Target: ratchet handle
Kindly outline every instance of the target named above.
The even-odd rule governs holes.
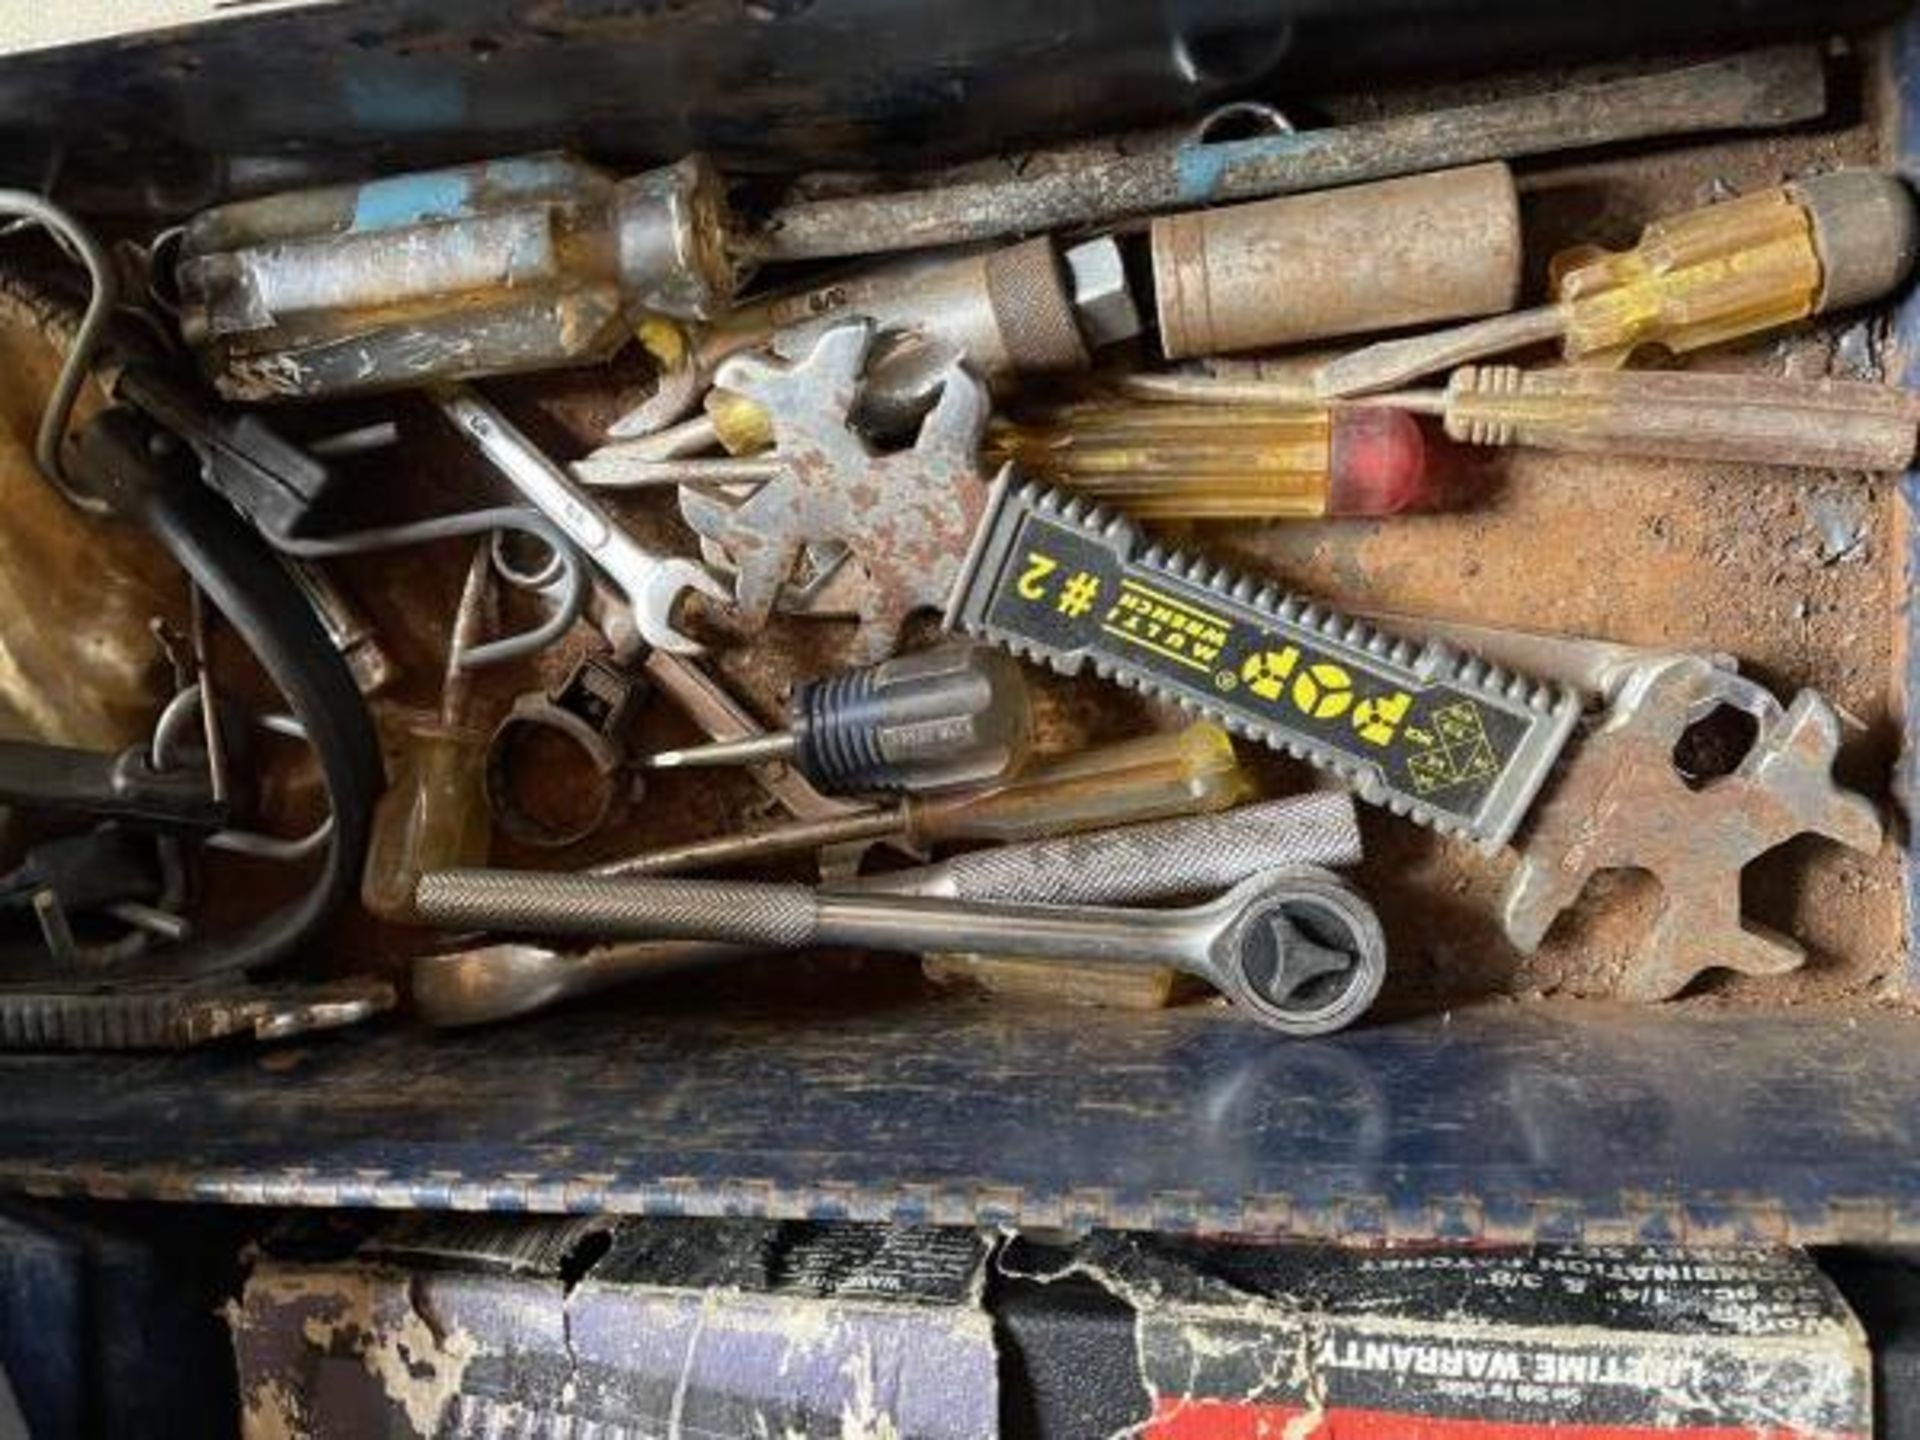
[[[586,935],[615,939],[684,939],[717,941],[776,949],[802,948],[816,940],[820,909],[812,891],[804,886],[654,878],[617,880],[594,875],[453,868],[423,874],[416,890],[415,909],[424,923],[463,929],[494,929],[530,933]]]
[[[1581,707],[1571,689],[1504,669],[1438,641],[1399,638],[1312,601],[1151,542],[1128,520],[1079,498],[1001,473],[948,607],[947,626],[1070,675],[1090,665],[1098,676],[1180,706],[1336,775],[1362,798],[1443,832],[1472,837],[1491,853],[1510,840],[1572,733]]]
[[[874,893],[937,893],[958,899],[1035,904],[1127,904],[1179,895],[1224,891],[1253,874],[1302,866],[1341,867],[1359,863],[1361,839],[1351,796],[1339,791],[1322,791],[1206,815],[1182,817],[966,852],[931,866],[881,873],[838,888]]]

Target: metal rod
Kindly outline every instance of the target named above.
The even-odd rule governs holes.
[[[787,462],[771,457],[697,457],[659,459],[640,453],[640,442],[622,442],[601,448],[571,465],[571,473],[580,484],[596,489],[628,489],[688,485],[762,484],[787,474]]]
[[[712,416],[702,413],[652,433],[636,432],[625,416],[608,428],[608,433],[613,441],[631,443],[638,458],[658,460],[685,458],[705,454],[721,446],[717,426]]]
[[[1220,376],[1182,372],[1128,374],[1119,378],[1114,387],[1122,396],[1152,402],[1219,404],[1266,404],[1308,407],[1322,405],[1309,380],[1256,376]]]
[[[1326,363],[1314,373],[1314,389],[1323,399],[1349,396],[1393,387],[1482,357],[1560,338],[1566,327],[1565,311],[1558,305],[1545,305],[1431,332],[1370,344]]]
[[[54,959],[64,965],[77,965],[82,956],[64,907],[55,891],[50,888],[43,888],[32,893],[30,903],[42,934],[43,942]]]
[[[647,768],[658,769],[734,766],[770,761],[783,761],[792,756],[799,745],[797,735],[789,731],[779,731],[730,740],[716,741],[703,745],[659,752],[647,758]]]
[[[491,540],[483,540],[477,545],[465,577],[450,631],[442,687],[440,716],[443,724],[451,729],[464,723],[476,679],[466,658],[493,626],[493,572]]]
[[[358,455],[395,446],[399,440],[399,431],[396,422],[389,420],[377,422],[307,441],[306,448],[311,455],[320,458],[334,458]]]
[[[900,834],[905,823],[903,806],[817,820],[779,825],[765,830],[718,837],[649,851],[594,867],[589,873],[613,877],[680,874],[767,859],[854,841],[884,839]]]
[[[312,607],[334,647],[345,657],[362,693],[371,696],[387,688],[398,677],[398,667],[379,642],[375,626],[358,605],[318,562],[300,559],[284,553],[278,556],[283,566]]]
[[[191,937],[192,925],[184,916],[140,902],[128,900],[112,903],[105,907],[105,912],[122,923],[155,937],[174,943],[180,943]]]
[[[199,585],[189,583],[190,624],[190,641],[201,714],[211,797],[216,804],[225,804],[230,794],[230,775],[216,688],[211,673],[208,608],[206,597]]]
[[[1428,390],[1397,390],[1351,397],[1333,403],[1352,408],[1390,408],[1443,419],[1449,410],[1449,396],[1445,390],[1432,389]]]
[[[694,661],[653,649],[642,663],[645,673],[658,685],[664,695],[687,714],[704,733],[714,740],[734,739],[765,733],[763,726],[725,688]],[[798,820],[815,820],[856,813],[867,807],[823,795],[792,768],[776,761],[748,767],[757,784]]]
[[[1664,136],[1781,126],[1818,117],[1826,110],[1824,67],[1817,47],[1802,45],[1755,51],[1710,63],[1438,111],[1405,115],[1322,130],[1180,146],[1090,163],[1084,157],[1028,178],[804,202],[783,206],[744,248],[764,263],[951,245],[1117,220],[1126,216],[1318,189],[1477,163]]]

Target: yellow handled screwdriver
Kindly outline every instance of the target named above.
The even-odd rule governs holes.
[[[1319,367],[1314,383],[1317,396],[1332,398],[1388,389],[1435,371],[1528,345],[1557,339],[1568,362],[1616,367],[1640,346],[1656,344],[1681,354],[1883,297],[1905,279],[1915,260],[1917,225],[1912,195],[1897,177],[1872,170],[1843,170],[1719,203],[1649,224],[1635,247],[1620,253],[1582,246],[1556,256],[1551,269],[1553,303],[1437,332],[1369,345]]]
[[[1014,778],[967,792],[910,796],[881,808],[817,821],[799,822],[639,854],[598,867],[594,873],[621,876],[685,873],[765,860],[858,840],[901,840],[920,853],[953,840],[1016,841],[1102,829],[1144,821],[1227,809],[1253,794],[1253,779],[1238,763],[1230,737],[1211,722],[1197,722],[1184,729],[1095,748],[1043,763]]]
[[[392,767],[392,781],[376,807],[362,883],[362,900],[367,909],[383,919],[404,923],[414,919],[413,894],[422,872],[454,865],[485,864],[490,848],[491,830],[483,783],[487,731],[472,722],[473,675],[461,662],[491,628],[494,605],[490,548],[482,543],[470,563],[453,622],[438,716],[410,723]]]
[[[1228,410],[1212,405],[1139,404],[1112,400],[1088,400],[995,420],[985,440],[984,457],[990,467],[1015,461],[1025,473],[1066,484],[1148,519],[1302,518],[1386,515],[1425,505],[1434,498],[1419,426],[1411,417],[1384,408],[1338,412],[1309,405],[1253,405]],[[573,466],[582,484],[620,488],[701,480],[706,483],[752,483],[779,474],[779,462],[754,456],[773,443],[764,413],[753,402],[718,388],[708,392],[705,415],[657,437],[608,445]],[[697,460],[697,472],[682,455],[689,449],[717,443],[733,458]]]
[[[985,445],[989,464],[1016,463],[1023,473],[1065,485],[1145,519],[1306,518],[1386,515],[1424,506],[1434,498],[1419,424],[1395,408],[1342,409],[1277,405],[1219,406],[1090,401],[992,423]]]

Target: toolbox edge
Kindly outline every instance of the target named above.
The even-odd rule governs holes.
[[[263,1058],[231,1048],[186,1056],[102,1056],[83,1078],[46,1057],[0,1057],[0,1082],[13,1098],[0,1125],[0,1189],[36,1195],[280,1205],[883,1220],[922,1223],[1237,1233],[1378,1243],[1433,1239],[1590,1243],[1913,1243],[1920,1236],[1920,1077],[1910,1073],[1911,1021],[1869,1015],[1838,1031],[1823,1018],[1760,1017],[1696,1008],[1653,1015],[1598,1004],[1557,1010],[1491,1005],[1285,1046],[1217,1011],[1030,1014],[1010,1023],[992,1007],[951,999],[889,1010],[886,1026],[851,1025],[834,1015],[661,1013],[658,1025],[619,1030],[603,1012],[560,1014],[421,1047],[399,1031],[336,1036]],[[54,1074],[75,1094],[34,1094]]]

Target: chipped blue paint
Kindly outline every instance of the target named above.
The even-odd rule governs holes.
[[[1312,132],[1255,137],[1244,140],[1184,144],[1176,149],[1173,156],[1179,205],[1199,205],[1213,202],[1233,173],[1242,166],[1267,167],[1277,161],[1299,160],[1323,148],[1325,139]]]
[[[1181,204],[1200,204],[1208,202],[1216,191],[1227,159],[1219,152],[1229,147],[1213,144],[1189,144],[1181,147],[1174,153],[1179,197]]]
[[[474,213],[483,198],[492,202],[575,193],[590,181],[590,168],[558,151],[366,182],[358,191],[352,229],[359,231],[379,231],[460,218]]]
[[[467,212],[477,171],[470,168],[408,175],[369,182],[358,191],[352,228],[357,231],[377,231],[395,229],[423,222],[456,218]]]

